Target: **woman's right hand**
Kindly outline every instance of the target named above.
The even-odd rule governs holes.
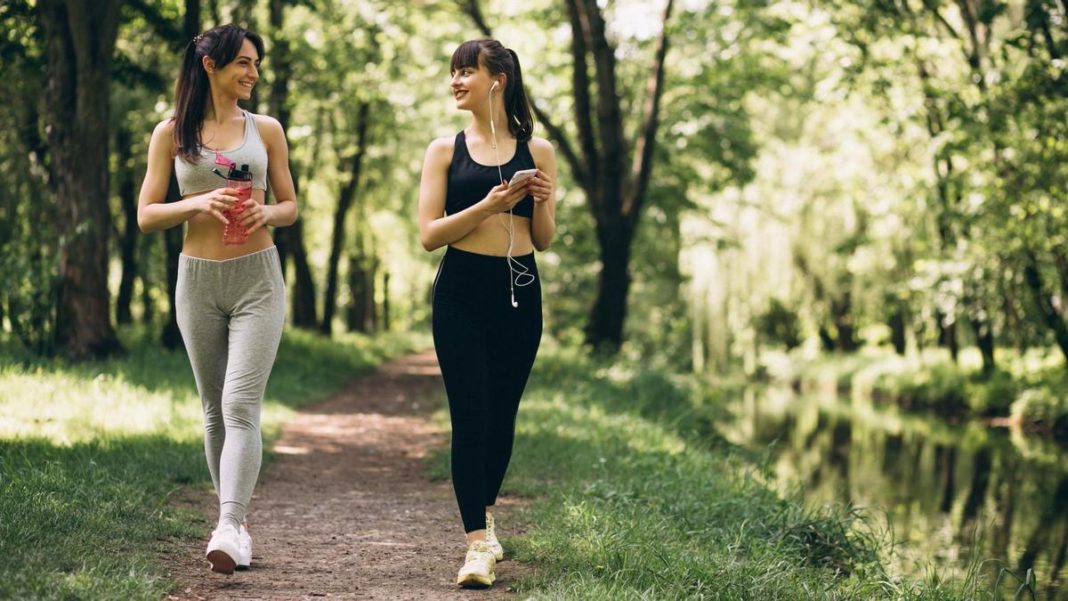
[[[484,200],[487,210],[493,213],[507,212],[511,209],[530,193],[528,183],[524,182],[513,188],[509,187],[508,183],[502,183],[492,188]]]
[[[228,224],[229,222],[223,213],[233,208],[239,199],[238,195],[238,191],[232,188],[220,188],[189,198],[190,203],[199,214],[208,214],[213,216],[223,224]]]

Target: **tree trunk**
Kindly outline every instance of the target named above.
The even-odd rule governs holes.
[[[1056,342],[1064,357],[1068,360],[1068,325],[1063,317],[1052,304],[1044,283],[1037,258],[1032,251],[1028,250],[1025,254],[1024,277],[1026,283],[1032,294],[1039,313],[1047,326],[1053,331]]]
[[[57,221],[67,236],[59,251],[59,291],[56,339],[65,354],[76,359],[104,357],[122,350],[110,321],[107,267],[110,215],[108,205],[108,124],[110,63],[118,31],[120,1],[114,0],[67,0],[41,0],[37,7],[41,24],[46,36],[48,60],[48,83],[45,95],[57,208]]]
[[[118,193],[124,216],[123,229],[118,241],[120,250],[122,272],[115,309],[116,322],[120,324],[132,324],[131,306],[133,297],[133,289],[138,270],[136,251],[137,243],[140,238],[137,222],[137,198],[131,166],[131,133],[125,125],[121,125],[116,133],[116,138],[118,165],[117,175],[119,180]]]
[[[179,263],[179,259],[183,243],[184,226],[177,226],[163,231],[163,242],[166,260],[167,294],[168,292],[169,306],[168,317],[161,334],[161,342],[164,347],[171,350],[183,348],[184,344],[177,322],[176,294]],[[168,187],[167,202],[173,202],[181,199],[176,176],[172,173]]]
[[[1029,347],[1024,328],[1024,319],[1018,311],[1018,300],[1015,293],[1017,280],[1014,273],[1001,281],[999,288],[1001,308],[1008,333],[1014,347],[1021,354],[1025,353]]]
[[[904,356],[907,350],[906,321],[906,309],[902,303],[895,302],[891,305],[888,322],[891,332],[890,340],[897,354]]]
[[[155,318],[156,309],[154,301],[151,294],[151,283],[148,277],[148,271],[147,267],[150,263],[152,256],[151,247],[149,243],[153,239],[149,237],[140,237],[138,244],[140,255],[141,255],[140,264],[146,268],[141,270],[139,274],[139,278],[141,282],[141,297],[142,309],[141,322],[144,324],[152,324]]]
[[[348,261],[348,283],[350,298],[350,302],[347,313],[347,325],[349,331],[362,332],[368,332],[367,288],[366,283],[367,277],[362,258],[351,254]]]
[[[382,291],[383,289],[382,316],[382,331],[387,332],[391,330],[391,319],[390,296],[389,292],[390,274],[387,270],[383,274]]]
[[[349,180],[342,189],[339,195],[337,208],[335,212],[324,303],[324,311],[320,329],[323,334],[329,336],[332,331],[332,324],[336,308],[338,285],[338,269],[345,237],[345,224],[348,212],[356,198],[362,170],[362,163],[367,147],[367,133],[369,117],[369,102],[361,102],[357,111],[356,138],[357,149],[349,161]]]
[[[293,325],[305,329],[314,329],[318,327],[315,286],[308,260],[308,256],[303,234],[303,220],[299,218],[292,226],[275,229],[274,238],[279,254],[283,275],[287,272],[288,259],[293,259],[295,276],[293,291]],[[271,0],[269,6],[269,21],[275,46],[271,56],[274,76],[269,97],[270,109],[288,135],[290,114],[288,95],[289,84],[292,74],[292,61],[288,40],[281,35],[286,3],[281,0]],[[293,159],[293,148],[290,144],[290,169],[293,179],[295,191],[299,199],[300,182],[299,173]]]
[[[982,373],[987,376],[991,375],[996,371],[995,350],[995,342],[990,321],[986,319],[972,318],[970,322],[976,337],[976,342],[982,357]]]
[[[163,231],[163,241],[166,267],[167,289],[169,304],[168,317],[161,334],[161,342],[164,347],[173,350],[184,346],[177,323],[176,294],[179,258],[183,244],[184,226],[177,226]],[[183,17],[182,34],[184,40],[190,40],[200,32],[201,26],[200,0],[185,0]],[[165,201],[172,202],[181,198],[175,175],[172,172]]]
[[[939,346],[947,348],[950,352],[951,358],[954,363],[958,363],[959,355],[959,346],[957,332],[956,321],[949,321],[947,315],[940,311],[935,311],[935,317],[937,324],[939,338],[938,339]]]
[[[852,296],[848,289],[839,296],[832,297],[830,302],[831,314],[837,335],[836,340],[836,350],[840,352],[855,352],[859,347],[859,342],[856,338],[854,320],[852,310]]]
[[[378,331],[380,314],[379,313],[376,300],[377,278],[380,263],[374,253],[373,239],[367,262],[368,266],[366,277],[365,301],[368,313],[368,332],[371,333]]]
[[[629,265],[632,240],[632,235],[621,226],[611,229],[602,227],[599,233],[602,268],[598,277],[597,291],[586,332],[586,342],[599,351],[616,352],[623,341],[623,333],[630,282]]]
[[[822,351],[829,353],[833,353],[838,347],[836,340],[826,325],[822,324],[818,328],[818,336],[820,340]]]
[[[309,265],[303,237],[303,232],[298,220],[297,228],[286,228],[291,230],[289,238],[295,270],[293,309],[293,325],[302,329],[315,330],[318,325],[313,277]]]

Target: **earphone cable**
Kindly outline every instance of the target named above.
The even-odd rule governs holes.
[[[508,208],[509,218],[507,227],[503,223],[503,219],[500,213],[496,215],[508,234],[508,245],[506,253],[506,260],[509,270],[509,283],[512,308],[518,308],[518,303],[515,298],[515,287],[531,285],[535,278],[524,265],[512,256],[514,241],[514,222],[512,208]],[[496,135],[492,96],[495,86],[491,88],[489,97],[490,127],[493,140],[492,145],[495,156],[495,161],[501,184],[505,183],[501,166]],[[525,276],[530,279],[519,281]]]

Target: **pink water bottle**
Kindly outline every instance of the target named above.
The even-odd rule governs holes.
[[[229,223],[224,225],[223,242],[227,245],[237,245],[246,244],[248,237],[248,230],[238,222],[245,208],[243,203],[251,197],[252,187],[252,175],[247,164],[243,164],[240,169],[231,169],[227,178],[227,187],[237,190],[238,200],[234,208],[223,212]]]

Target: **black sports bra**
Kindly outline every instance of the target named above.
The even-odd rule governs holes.
[[[455,214],[481,201],[493,187],[500,184],[500,175],[509,180],[517,170],[536,168],[527,143],[517,142],[515,154],[511,160],[501,166],[499,176],[497,166],[479,164],[472,159],[468,151],[465,133],[461,131],[456,135],[453,154],[448,170],[447,193],[445,203],[445,214]],[[528,195],[515,205],[512,212],[515,216],[533,218],[534,198]]]

